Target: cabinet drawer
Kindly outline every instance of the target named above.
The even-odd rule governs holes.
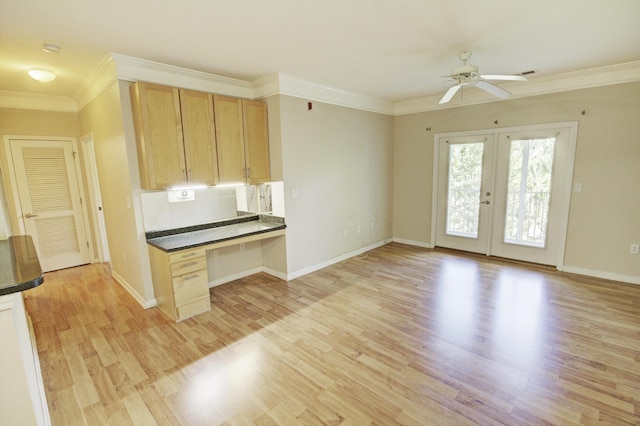
[[[195,300],[209,295],[207,270],[205,269],[173,278],[174,295],[175,305],[180,306]]]
[[[208,294],[207,296],[184,305],[177,307],[176,310],[178,320],[182,320],[203,312],[210,310],[210,300]]]
[[[205,257],[205,248],[195,248],[197,249],[186,250],[177,252],[169,255],[169,259],[171,263],[180,262],[187,260],[191,260],[197,257]]]
[[[201,270],[207,271],[206,257],[202,256],[204,257],[199,257],[188,259],[173,263],[171,263],[171,273],[172,277],[176,277],[182,275],[200,271]]]

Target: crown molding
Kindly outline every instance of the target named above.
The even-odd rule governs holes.
[[[0,108],[7,108],[37,110],[59,112],[78,112],[78,105],[75,99],[70,97],[47,95],[26,92],[0,91]]]
[[[277,73],[255,81],[253,83],[254,90],[253,94],[255,98],[265,97],[277,94],[291,96],[341,106],[388,115],[393,115],[394,110],[394,106],[393,102],[388,101],[373,97],[332,87],[309,81],[281,73]]]
[[[111,55],[112,54],[107,54],[103,59],[89,75],[74,94],[74,98],[78,104],[78,110],[81,110],[114,82],[117,80],[117,66]]]
[[[397,102],[393,102],[312,82],[282,73],[275,73],[250,82],[111,53],[106,56],[83,82],[72,98],[68,97],[5,91],[0,91],[0,107],[68,112],[78,112],[94,99],[116,80],[142,81],[244,98],[257,99],[275,95],[285,95],[387,115],[397,116],[463,106],[459,102],[453,101],[443,105],[438,104],[441,94]],[[499,85],[512,92],[511,99],[631,82],[640,81],[640,60],[627,63],[534,78],[524,82],[509,82]],[[464,106],[492,102],[502,102],[483,91],[474,89],[464,91]]]
[[[525,82],[512,82],[499,85],[513,94],[507,99],[513,99],[596,87],[640,81],[640,61],[631,62],[546,76],[534,78]],[[455,108],[463,105],[453,101],[443,105],[438,104],[441,94],[409,100],[397,102],[394,107],[394,115],[397,116],[442,109]],[[464,91],[464,106],[492,102],[504,101],[488,95],[483,90]]]
[[[241,80],[164,64],[112,53],[110,55],[117,66],[117,78],[121,80],[134,81],[142,81],[201,91],[245,98],[252,98],[252,87],[251,83]]]

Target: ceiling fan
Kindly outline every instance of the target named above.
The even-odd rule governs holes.
[[[519,81],[526,81],[527,79],[522,75],[480,75],[478,66],[466,63],[471,58],[472,52],[467,50],[462,50],[458,55],[459,59],[463,62],[463,65],[452,70],[449,77],[458,83],[451,87],[449,89],[441,99],[438,104],[443,104],[449,102],[458,91],[460,89],[465,86],[475,86],[495,96],[503,99],[511,95],[511,93],[487,81],[488,80]]]

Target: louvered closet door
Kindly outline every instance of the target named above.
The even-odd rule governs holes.
[[[11,148],[19,195],[26,231],[33,238],[43,271],[50,271],[89,263],[89,257],[76,170],[73,154],[72,140],[39,141],[35,140],[11,140]]]

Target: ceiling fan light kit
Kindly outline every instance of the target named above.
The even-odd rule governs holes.
[[[498,97],[502,99],[507,98],[511,93],[487,81],[488,80],[517,81],[526,81],[527,79],[522,75],[480,75],[478,66],[466,63],[471,58],[472,52],[467,50],[462,50],[458,55],[459,59],[463,62],[462,66],[453,69],[448,77],[457,82],[454,86],[450,87],[440,100],[438,104],[444,104],[449,102],[462,86],[474,86],[479,88],[494,96]]]

